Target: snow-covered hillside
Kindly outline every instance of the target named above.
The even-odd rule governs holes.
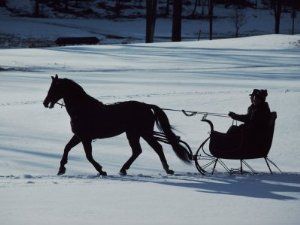
[[[274,35],[261,36],[233,39],[193,42],[92,46],[75,46],[55,48],[29,49],[0,49],[0,213],[1,225],[32,224],[126,224],[242,224],[299,224],[300,192],[299,142],[300,130],[300,47],[300,36]],[[204,177],[197,173],[195,167],[182,164],[168,146],[164,145],[165,153],[171,168],[175,170],[175,176],[167,176],[164,172],[157,156],[146,143],[142,142],[143,152],[128,172],[130,176],[122,177],[118,175],[119,169],[132,153],[125,135],[93,142],[94,158],[101,163],[110,176],[106,178],[98,178],[94,169],[85,158],[81,145],[77,146],[70,154],[66,175],[60,177],[56,176],[63,148],[72,134],[70,128],[68,116],[64,109],[56,106],[52,111],[43,107],[42,102],[47,93],[51,80],[50,76],[55,74],[75,80],[91,95],[106,103],[129,100],[136,100],[171,108],[223,113],[230,111],[245,113],[249,103],[249,94],[253,88],[269,89],[268,101],[272,110],[278,113],[273,145],[269,155],[285,173],[272,175],[267,174],[267,167],[262,160],[250,160],[248,163],[263,174],[257,175],[239,175],[229,176],[218,166],[216,175]],[[176,128],[179,135],[190,144],[194,151],[207,136],[209,130],[208,126],[200,121],[202,117],[186,117],[181,113],[167,112],[171,122]],[[214,122],[217,130],[225,131],[233,122],[227,118],[210,117]],[[238,167],[238,162],[227,162],[230,167]]]

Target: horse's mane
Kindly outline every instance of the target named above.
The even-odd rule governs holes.
[[[86,93],[82,87],[74,81],[70,79],[64,78],[65,79],[61,79],[66,86],[66,87],[70,89],[70,91],[76,92],[80,94],[86,94]]]
[[[66,86],[71,90],[68,91],[72,92],[77,95],[81,95],[81,96],[85,97],[92,102],[99,104],[99,106],[103,106],[104,104],[95,98],[87,94],[81,86],[74,81],[70,79],[65,78],[63,79],[62,79]]]

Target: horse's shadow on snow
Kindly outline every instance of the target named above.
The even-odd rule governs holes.
[[[124,178],[120,177],[114,177],[111,179],[115,179],[125,181],[148,182],[177,187],[191,189],[202,193],[217,194],[241,196],[255,198],[283,200],[297,200],[298,198],[294,196],[300,196],[300,174],[296,173],[284,173],[282,174],[277,174],[269,175],[271,174],[251,175],[239,175],[233,176],[222,174],[217,174],[213,176],[202,176],[193,174],[187,175],[161,176],[160,178],[149,176],[133,176]]]

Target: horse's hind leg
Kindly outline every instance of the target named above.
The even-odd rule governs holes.
[[[174,171],[169,169],[169,166],[166,159],[164,154],[163,151],[161,144],[157,141],[153,135],[146,135],[148,136],[143,136],[143,137],[147,143],[151,146],[158,155],[160,159],[164,169],[165,170],[167,174],[174,174]]]
[[[74,135],[67,144],[64,149],[64,152],[62,158],[60,162],[60,167],[58,172],[57,175],[63,175],[66,171],[65,164],[67,164],[68,158],[68,154],[73,147],[74,147],[81,142],[79,138],[75,135]]]
[[[128,160],[122,167],[120,171],[121,176],[122,175],[126,175],[127,174],[126,170],[128,170],[133,162],[134,162],[136,158],[140,155],[142,151],[140,143],[139,144],[140,137],[139,135],[132,133],[127,133],[127,137],[130,145],[132,149],[132,155]]]
[[[102,166],[95,161],[92,154],[92,143],[91,145],[92,141],[90,140],[85,140],[83,141],[82,141],[86,156],[86,157],[91,164],[92,164],[99,173],[101,175],[106,176],[107,174],[106,172],[102,170]]]

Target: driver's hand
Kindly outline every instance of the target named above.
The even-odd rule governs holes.
[[[236,113],[232,112],[229,112],[228,115],[230,117],[233,119],[236,117]]]

